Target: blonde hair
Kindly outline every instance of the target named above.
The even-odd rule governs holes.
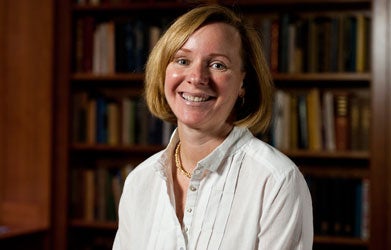
[[[271,118],[272,111],[273,85],[271,76],[268,65],[264,58],[262,50],[261,43],[258,33],[252,28],[248,26],[232,11],[225,7],[217,5],[208,5],[195,8],[181,16],[172,24],[158,42],[151,52],[146,65],[145,84],[145,96],[146,102],[152,114],[164,120],[175,124],[177,120],[169,105],[164,95],[164,84],[166,68],[172,60],[174,55],[184,44],[193,33],[201,27],[211,23],[220,22],[228,24],[234,27],[239,32],[242,42],[241,54],[244,67],[246,74],[244,81],[245,94],[243,99],[239,98],[235,107],[236,111],[236,118],[234,125],[248,128],[255,134],[261,132],[265,132],[269,125]]]

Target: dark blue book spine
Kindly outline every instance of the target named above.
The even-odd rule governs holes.
[[[98,97],[97,100],[97,117],[96,115],[97,121],[97,143],[99,143],[103,144],[107,143],[107,104],[106,100],[102,97]]]

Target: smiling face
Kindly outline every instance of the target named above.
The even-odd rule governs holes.
[[[190,36],[186,43],[174,54],[173,59],[167,66],[166,71],[164,90],[167,101],[177,118],[179,127],[183,125],[194,129],[198,129],[211,132],[230,130],[233,125],[232,112],[238,96],[243,96],[244,92],[242,87],[244,76],[242,59],[241,54],[241,40],[238,31],[233,27],[224,23],[211,23],[200,28]]]

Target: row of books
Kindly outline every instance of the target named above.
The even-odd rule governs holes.
[[[130,163],[122,167],[117,165],[113,166],[109,166],[106,164],[98,164],[99,166],[88,168],[74,168],[71,172],[71,206],[70,211],[72,219],[79,219],[87,221],[117,221],[117,216],[118,206],[124,183],[127,175],[133,170],[133,166]]]
[[[84,5],[88,5],[97,6],[105,4],[117,4],[136,3],[145,3],[145,1],[139,0],[76,0],[76,4],[79,5],[83,6]],[[149,0],[148,3],[153,2],[153,3],[170,2],[176,2],[176,0]]]
[[[369,72],[370,30],[370,19],[365,13],[343,14],[333,13],[328,15],[297,15],[285,14],[278,16],[258,17],[249,18],[259,29],[262,36],[264,50],[272,71],[284,73],[317,72]]]
[[[369,149],[369,137],[370,111],[369,94],[367,90],[345,91],[336,91],[329,90],[321,91],[315,87],[306,91],[295,91],[277,90],[275,98],[274,117],[271,130],[271,144],[282,150],[288,150],[301,149],[318,151],[321,150],[332,151],[340,150],[364,151]]]
[[[131,0],[76,0],[76,4],[79,5],[90,5],[95,6],[103,4],[108,4],[106,3],[112,4],[116,4],[128,2]]]
[[[163,18],[159,23],[153,23],[145,22],[139,19],[124,19],[105,21],[99,21],[90,16],[80,17],[76,22],[75,57],[75,72],[84,72],[98,74],[105,74],[135,72],[143,72],[146,61],[149,53],[158,40],[167,21]]]
[[[77,143],[95,144],[120,145],[167,145],[171,135],[175,127],[174,125],[163,121],[151,115],[143,99],[134,97],[109,98],[99,94],[91,95],[86,92],[78,92],[73,95],[73,119],[72,123],[73,131],[73,141]]]
[[[369,193],[370,183],[368,179],[357,179],[337,177],[332,178],[322,177],[306,177],[313,200],[314,228],[315,235],[340,236],[344,236],[365,239],[369,239]]]

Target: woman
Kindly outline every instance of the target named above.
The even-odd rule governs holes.
[[[313,236],[311,198],[304,178],[292,161],[270,146],[252,135],[265,130],[270,122],[272,99],[272,83],[268,67],[263,57],[258,36],[255,31],[248,27],[231,11],[221,6],[204,6],[192,10],[178,19],[166,32],[152,51],[146,67],[146,101],[152,113],[164,120],[176,123],[177,127],[167,148],[142,163],[127,177],[119,207],[119,226],[113,249],[277,249],[311,249]]]

